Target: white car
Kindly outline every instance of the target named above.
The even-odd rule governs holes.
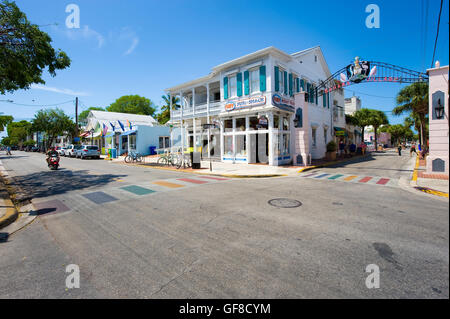
[[[77,150],[82,148],[82,145],[76,145],[72,144],[67,147],[68,148],[64,151],[65,155],[65,156],[72,157],[76,157],[76,152]]]

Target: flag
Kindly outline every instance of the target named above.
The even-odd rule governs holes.
[[[115,132],[115,127],[110,121],[111,128],[112,126],[112,131]]]
[[[130,123],[128,119],[127,122],[127,126],[128,126],[131,131],[132,129],[131,121]]]
[[[376,75],[377,71],[377,67],[375,65],[371,70],[369,74],[369,77],[372,77]]]
[[[102,136],[105,136],[108,130],[108,128],[103,122],[103,127]]]
[[[343,73],[341,73],[340,76],[340,80],[343,82],[347,82],[347,76]]]
[[[124,125],[118,120],[118,124],[119,124],[123,132],[124,131],[125,131]]]

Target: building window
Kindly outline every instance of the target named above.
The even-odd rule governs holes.
[[[245,131],[246,127],[246,119],[244,118],[237,118],[236,121],[236,131]]]
[[[160,149],[165,148],[169,148],[170,146],[170,138],[167,136],[160,136],[159,139],[159,147]]]
[[[233,76],[229,78],[229,97],[236,97],[237,95],[237,80],[236,76]]]
[[[285,131],[288,131],[289,129],[289,121],[288,117],[282,117],[282,121],[283,127],[281,128]]]
[[[290,135],[288,132],[286,135],[286,133],[282,135],[283,137],[283,144],[282,155],[289,155],[290,153]]]
[[[258,128],[259,121],[257,117],[250,117],[249,120],[249,130],[257,130]]]
[[[317,132],[316,128],[312,128],[312,146],[315,147],[317,146],[316,139],[316,132]]]
[[[243,157],[247,155],[246,150],[246,135],[236,135],[236,156],[240,156]]]
[[[279,92],[283,94],[284,92],[285,83],[284,82],[284,69],[283,71],[280,67],[279,72]]]
[[[233,156],[233,136],[224,136],[224,155],[231,156]]]
[[[227,132],[232,132],[233,127],[232,124],[232,119],[228,119],[224,121],[224,131]]]
[[[278,115],[274,115],[273,118],[273,128],[275,129],[279,129],[279,117]]]
[[[254,69],[249,71],[250,79],[250,93],[252,94],[260,91],[260,84],[259,73],[259,69]]]

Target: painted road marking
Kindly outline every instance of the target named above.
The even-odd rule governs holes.
[[[156,191],[146,188],[135,185],[131,185],[129,186],[122,187],[120,188],[124,190],[130,192],[137,195],[146,195],[152,193],[153,193]]]
[[[372,177],[365,177],[360,180],[358,182],[362,183],[366,183],[372,179]]]
[[[118,199],[101,191],[97,191],[99,192],[93,192],[85,194],[82,194],[82,196],[97,204],[101,204],[109,202],[115,201]]]
[[[185,186],[186,185],[177,184],[169,182],[163,181],[157,181],[152,183],[154,184],[167,187],[170,188],[180,188]]]
[[[209,176],[199,176],[197,177],[203,178],[215,180],[220,180],[218,181],[225,180],[229,180],[226,178],[217,177]]]
[[[380,178],[380,179],[376,184],[382,185],[386,185],[388,183],[390,179],[386,178]]]
[[[337,179],[345,175],[340,174],[336,174],[338,175],[335,175],[331,177],[330,177],[327,179],[333,180]]]
[[[47,201],[38,203],[33,203],[33,207],[34,206],[36,210],[33,212],[37,215],[48,215],[65,212],[70,210],[62,201],[58,200],[49,200],[51,201]]]
[[[324,174],[320,175],[313,178],[320,178],[331,175],[329,174]]]
[[[206,181],[198,180],[187,178],[181,178],[179,179],[176,180],[192,183],[195,184],[205,184],[209,182]]]
[[[318,173],[314,173],[306,175],[303,177],[310,177],[315,175]]]
[[[353,176],[349,176],[344,179],[346,181],[350,181],[358,177],[359,176],[351,175]]]

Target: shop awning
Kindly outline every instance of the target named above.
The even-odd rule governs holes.
[[[137,132],[137,130],[131,130],[126,132],[125,132],[120,135],[122,136],[126,136]]]
[[[336,132],[339,131],[345,131],[345,129],[344,128],[336,127],[335,125],[334,129]]]
[[[112,137],[116,134],[113,132],[110,133],[104,136],[106,137],[109,138],[107,137]]]

